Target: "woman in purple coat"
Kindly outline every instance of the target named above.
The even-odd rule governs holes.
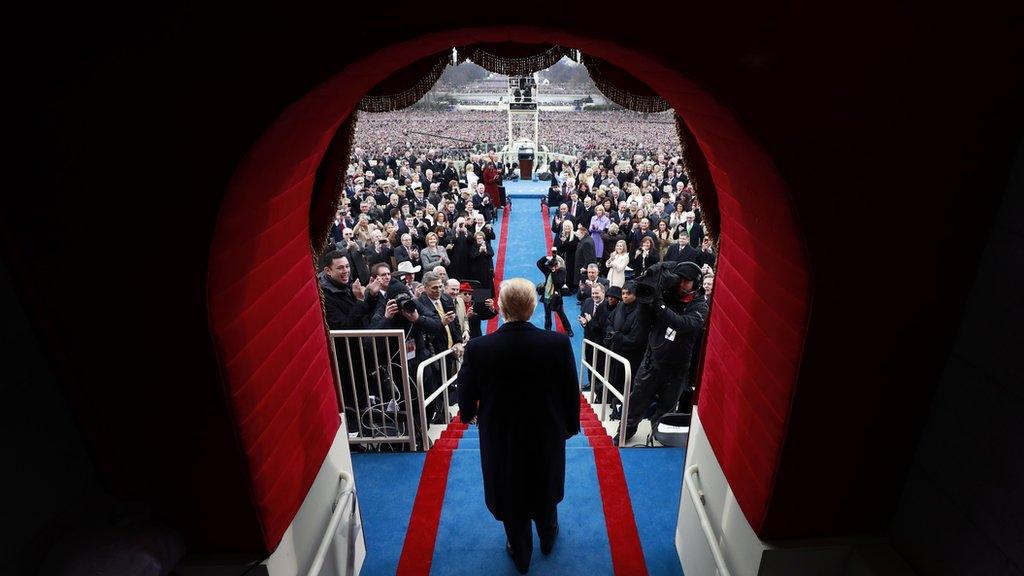
[[[611,222],[610,218],[606,215],[603,206],[599,205],[595,209],[595,214],[591,219],[589,230],[591,237],[594,238],[596,254],[603,254],[603,240],[601,234],[607,228]]]

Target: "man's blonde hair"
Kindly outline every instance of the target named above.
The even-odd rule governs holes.
[[[499,307],[506,322],[511,321],[529,321],[536,307],[536,292],[534,284],[525,278],[513,278],[503,281],[500,286],[499,299]]]

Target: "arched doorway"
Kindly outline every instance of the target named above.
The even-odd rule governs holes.
[[[631,72],[669,102],[686,123],[706,159],[721,214],[720,255],[715,308],[709,327],[700,403],[708,436],[749,523],[757,531],[764,519],[796,381],[810,305],[807,256],[802,244],[798,220],[783,184],[770,159],[741,128],[731,114],[703,90],[643,52],[606,41],[530,27],[464,29],[437,33],[389,46],[342,71],[285,111],[270,127],[237,170],[220,211],[210,257],[207,293],[211,329],[220,356],[227,394],[250,473],[252,492],[259,511],[265,544],[273,550],[297,510],[338,428],[336,401],[309,241],[309,206],[317,168],[339,125],[353,113],[361,96],[393,72],[418,59],[460,44],[495,42],[556,43],[577,48]]]

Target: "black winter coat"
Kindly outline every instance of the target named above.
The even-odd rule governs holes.
[[[580,397],[571,342],[564,334],[539,329],[528,322],[507,322],[491,335],[473,339],[466,345],[462,365],[458,377],[459,403],[462,418],[467,421],[477,416],[480,435],[481,464],[486,505],[495,518],[502,521],[526,519],[547,509],[564,499],[565,440],[580,431]]]

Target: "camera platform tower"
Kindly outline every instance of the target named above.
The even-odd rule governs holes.
[[[533,169],[534,155],[539,139],[538,85],[534,75],[529,76],[509,76],[508,81],[508,151],[513,154],[517,154],[518,163],[522,178],[531,179]]]

